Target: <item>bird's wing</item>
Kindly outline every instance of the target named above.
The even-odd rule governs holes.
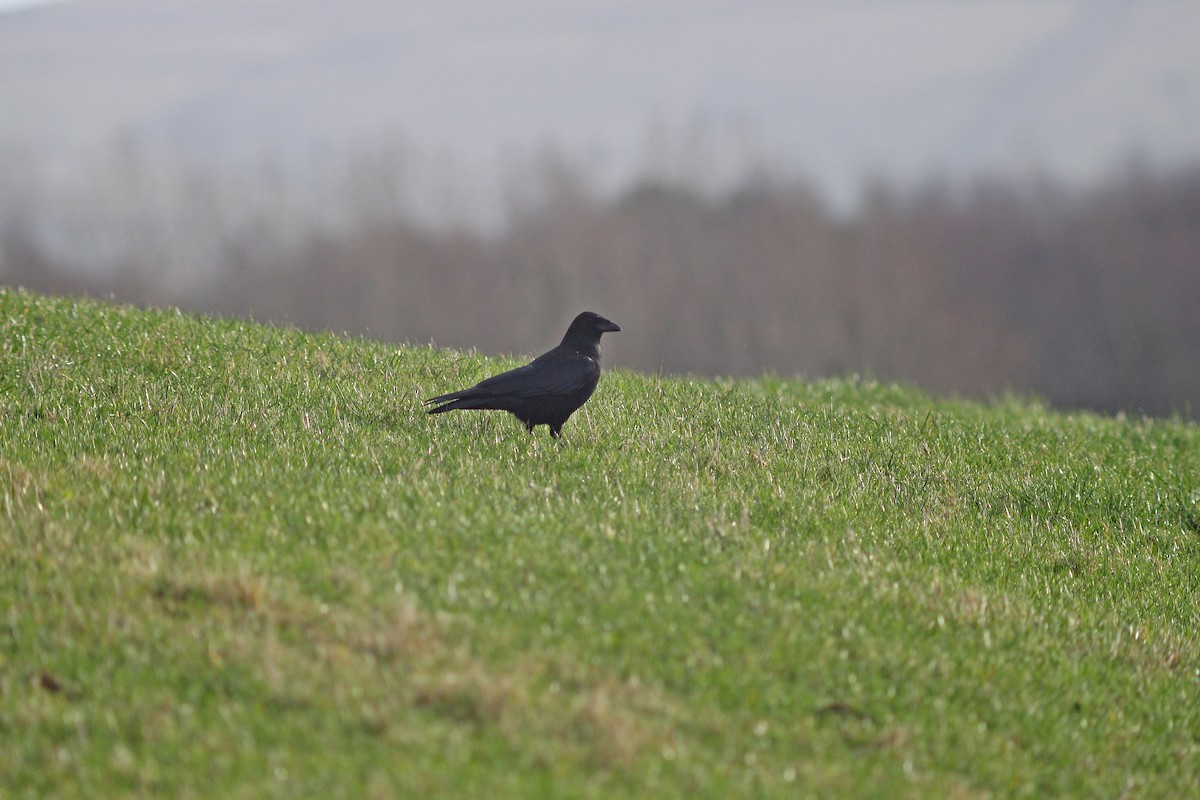
[[[481,395],[527,397],[550,395],[568,395],[578,391],[599,376],[599,364],[594,360],[583,355],[552,350],[525,366],[485,379],[470,391],[477,396]]]
[[[493,398],[522,398],[552,395],[571,395],[598,378],[600,367],[596,360],[572,351],[564,351],[556,348],[540,356],[529,364],[488,378],[470,388],[427,399],[428,404],[470,399],[478,401]]]

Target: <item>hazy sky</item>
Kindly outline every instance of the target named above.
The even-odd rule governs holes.
[[[0,12],[5,11],[24,8],[39,5],[43,5],[54,2],[61,2],[64,0],[0,0]]]
[[[83,146],[106,147],[126,133],[195,150],[265,152],[315,140],[346,151],[393,135],[424,155],[448,152],[473,169],[507,163],[511,154],[549,141],[593,159],[601,171],[635,170],[653,160],[656,134],[662,134],[667,159],[716,174],[749,159],[809,176],[841,203],[855,196],[864,175],[904,178],[1046,168],[1067,178],[1100,176],[1136,152],[1163,163],[1200,158],[1200,3],[1193,0],[817,0],[801,3],[778,0],[515,0],[485,5],[474,0],[330,2],[307,0],[76,0],[47,12],[43,25],[0,25],[0,81],[8,111],[0,121],[0,140],[28,142],[30,151],[60,156]],[[699,130],[692,152],[679,146]]]

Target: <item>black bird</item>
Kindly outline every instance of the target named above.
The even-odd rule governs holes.
[[[528,365],[488,378],[471,388],[427,399],[426,404],[438,404],[427,413],[436,414],[458,409],[480,409],[508,411],[518,418],[531,433],[536,425],[548,424],[552,438],[560,438],[562,425],[591,396],[597,385],[601,370],[600,338],[603,333],[621,331],[620,327],[604,317],[592,312],[582,312],[574,319],[559,345],[538,357]]]

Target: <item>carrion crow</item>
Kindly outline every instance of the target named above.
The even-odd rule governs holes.
[[[593,312],[582,312],[574,319],[559,345],[522,367],[488,378],[471,388],[434,397],[424,402],[436,405],[427,412],[436,414],[459,409],[503,410],[512,413],[532,432],[535,425],[548,425],[553,438],[560,438],[562,425],[592,395],[600,376],[600,338],[603,333],[620,331],[620,326]]]

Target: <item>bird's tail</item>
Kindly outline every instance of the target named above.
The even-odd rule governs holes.
[[[462,396],[463,392],[454,392],[429,398],[423,401],[425,404],[433,407],[428,409],[426,413],[433,414],[443,413],[455,409],[454,403]]]
[[[497,410],[498,408],[491,398],[479,395],[469,389],[437,396],[423,401],[427,405],[436,406],[427,410],[427,414],[438,414],[454,410],[487,409]]]

